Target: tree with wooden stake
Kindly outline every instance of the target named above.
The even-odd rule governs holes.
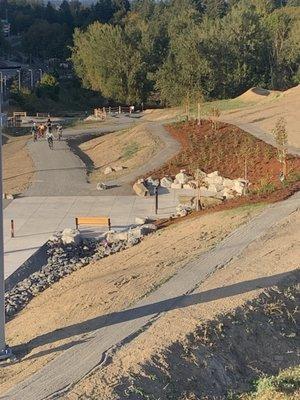
[[[202,93],[200,93],[202,92],[198,93],[197,98],[197,125],[200,126],[202,125],[201,114],[201,106],[204,101],[204,97]]]
[[[221,111],[216,107],[212,107],[210,111],[210,120],[212,127],[215,132],[217,132],[219,125],[219,121],[218,121],[221,114]]]
[[[277,121],[272,133],[274,136],[276,142],[277,148],[278,161],[280,162],[282,166],[282,170],[280,175],[283,181],[286,177],[287,165],[286,167],[287,147],[288,139],[288,135],[286,127],[286,120],[282,117],[277,120]]]

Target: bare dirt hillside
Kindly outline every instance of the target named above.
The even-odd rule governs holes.
[[[7,342],[12,346],[16,346],[17,354],[23,358],[20,363],[10,365],[0,370],[0,394],[12,386],[38,370],[49,361],[76,343],[84,340],[84,334],[64,335],[64,328],[72,326],[90,320],[89,331],[94,330],[92,319],[105,314],[125,309],[169,279],[189,261],[194,259],[208,249],[214,246],[238,226],[246,222],[261,210],[262,204],[255,207],[246,207],[229,211],[225,211],[179,222],[148,237],[138,245],[89,265],[58,282],[33,299],[26,308],[13,319],[7,323]]]
[[[279,92],[269,92],[261,89],[259,90],[252,89],[239,97],[241,100],[250,102],[255,101],[256,104],[239,110],[225,112],[221,119],[231,122],[255,124],[270,133],[274,127],[279,117],[283,117],[286,119],[289,138],[289,143],[294,146],[300,148],[300,115],[299,111],[300,99],[300,85],[281,93]]]
[[[233,260],[224,268],[219,270],[198,287],[190,302],[180,308],[168,312],[145,331],[114,354],[111,363],[95,372],[78,384],[64,398],[70,400],[84,399],[119,400],[126,398],[130,400],[148,399],[175,400],[224,399],[237,390],[249,390],[253,381],[265,373],[272,374],[297,363],[297,345],[295,337],[296,326],[295,315],[295,290],[287,289],[282,291],[276,288],[270,292],[270,287],[274,287],[279,282],[292,279],[295,283],[300,252],[299,238],[300,232],[300,211],[292,214],[268,232],[266,236],[251,244],[238,258]],[[253,301],[245,307],[247,301]],[[261,295],[260,301],[255,300]]]
[[[28,137],[21,137],[19,138],[9,138],[5,145],[3,147],[3,174],[4,192],[10,194],[17,194],[22,192],[29,187],[30,183],[32,180],[34,174],[35,168],[32,160],[28,153],[26,146],[27,145]]]
[[[160,139],[152,135],[148,129],[146,124],[141,124],[129,130],[115,132],[86,142],[80,145],[80,149],[87,154],[94,164],[92,172],[89,177],[91,182],[96,182],[115,179],[121,175],[127,174],[142,165],[156,154],[164,145]],[[106,167],[122,166],[126,169],[106,175],[104,173]]]

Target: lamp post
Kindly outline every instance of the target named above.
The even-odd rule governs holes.
[[[42,79],[43,72],[41,68],[39,69],[40,75],[40,82]]]
[[[2,114],[2,110],[3,94],[3,74],[0,70],[0,114]],[[1,126],[2,124],[2,115],[1,117]]]
[[[2,121],[0,127],[0,361],[4,361],[13,357],[12,350],[6,346],[5,335],[5,299],[4,294],[5,296],[4,275],[4,255],[3,232],[3,198],[2,175],[3,170],[2,165]]]

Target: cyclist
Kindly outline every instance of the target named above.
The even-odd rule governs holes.
[[[49,129],[48,127],[46,133],[46,138],[50,149],[53,150],[53,142],[54,138],[52,133]]]

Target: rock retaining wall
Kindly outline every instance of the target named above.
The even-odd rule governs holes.
[[[96,261],[137,244],[147,235],[155,231],[157,226],[150,224],[145,224],[123,232],[117,232],[111,231],[106,233],[102,239],[83,238],[78,231],[70,229],[66,229],[62,232],[58,233],[50,238],[46,244],[47,259],[46,263],[40,269],[18,283],[5,293],[5,313],[7,319],[11,318],[28,304],[30,300],[64,277],[94,261]]]

